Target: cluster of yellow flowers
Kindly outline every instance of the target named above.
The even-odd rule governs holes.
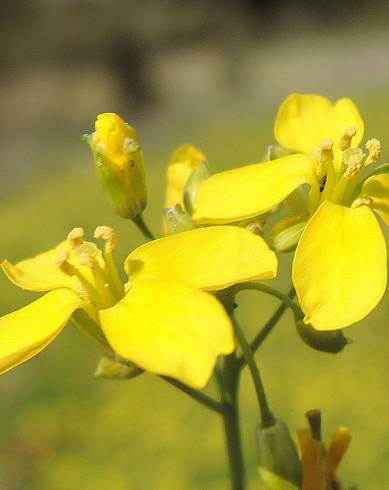
[[[14,265],[4,260],[1,267],[11,281],[23,289],[49,292],[33,303],[0,319],[0,371],[4,372],[31,358],[48,345],[72,318],[104,346],[120,358],[146,370],[176,378],[193,387],[204,387],[211,375],[218,355],[231,353],[234,349],[233,331],[228,315],[212,293],[240,282],[272,278],[277,272],[276,254],[259,234],[269,214],[281,205],[292,211],[274,226],[271,235],[274,250],[295,250],[292,278],[306,322],[318,330],[337,330],[361,320],[378,304],[386,288],[387,260],[385,240],[374,211],[389,225],[389,175],[387,168],[375,166],[382,150],[379,141],[373,138],[366,143],[366,152],[358,147],[364,136],[364,124],[354,102],[343,98],[334,104],[322,96],[292,94],[281,105],[275,123],[275,138],[281,147],[270,149],[267,161],[234,169],[209,176],[204,155],[191,145],[184,145],[176,151],[168,167],[167,208],[172,208],[165,216],[165,232],[169,233],[169,212],[178,211],[186,223],[180,228],[170,228],[171,235],[142,245],[129,255],[124,264],[128,282],[123,284],[113,258],[116,239],[113,229],[98,226],[93,237],[105,241],[103,250],[84,239],[84,231],[79,228],[72,230],[65,241],[52,250]],[[94,133],[87,138],[95,157],[96,169],[112,206],[121,216],[136,218],[146,206],[146,191],[142,152],[135,131],[116,114],[106,113],[98,116]],[[262,225],[253,229],[247,220],[255,220]],[[282,157],[271,160],[273,153]],[[75,314],[80,308],[85,315]]]
[[[109,201],[118,215],[134,220],[150,240],[130,253],[124,262],[125,282],[115,263],[114,252],[117,242],[114,230],[107,226],[97,226],[93,238],[104,243],[101,248],[86,239],[83,228],[74,228],[58,247],[13,265],[5,259],[0,265],[11,282],[24,289],[47,293],[36,301],[0,319],[0,373],[6,372],[41,352],[62,330],[70,319],[107,352],[115,365],[100,364],[106,375],[109,369],[118,377],[128,375],[127,369],[144,370],[175,379],[195,389],[204,387],[212,375],[218,355],[230,355],[235,349],[233,322],[228,309],[218,299],[216,293],[240,283],[274,278],[277,273],[277,252],[294,252],[292,280],[306,325],[318,331],[338,331],[361,320],[375,308],[385,293],[387,278],[387,249],[377,216],[389,226],[389,165],[378,165],[382,144],[373,137],[360,147],[364,134],[364,123],[355,104],[350,99],[342,99],[333,104],[323,96],[292,94],[281,104],[274,126],[276,144],[268,148],[265,161],[212,175],[203,152],[191,145],[184,145],[177,149],[168,165],[163,238],[154,239],[141,217],[147,201],[143,153],[135,131],[115,113],[105,113],[98,116],[94,133],[85,137],[93,152],[96,171]],[[350,435],[345,428],[338,429],[327,452],[314,422],[310,432],[299,432],[305,490],[329,489],[336,483],[336,468],[350,441]],[[274,434],[281,434],[283,452],[288,445],[294,455],[295,450],[285,425],[267,410],[272,423],[264,424],[257,436],[270,451],[272,466],[274,462]],[[266,462],[263,470],[265,481],[269,473]]]

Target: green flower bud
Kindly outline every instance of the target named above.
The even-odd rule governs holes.
[[[96,368],[94,375],[97,377],[101,377],[107,379],[116,379],[120,380],[129,379],[136,377],[142,374],[144,370],[136,366],[124,364],[116,360],[106,357],[102,357],[99,362]]]
[[[96,172],[105,193],[112,207],[120,217],[133,219],[142,213],[147,203],[147,197],[143,159],[143,154],[135,132],[128,124],[115,113],[103,113],[98,116],[95,125],[96,131],[90,135],[85,136],[85,140],[90,144],[94,157]]]
[[[301,487],[302,479],[301,466],[295,444],[285,423],[281,419],[276,419],[275,424],[270,427],[266,427],[258,426],[256,430],[256,438],[258,454],[258,471],[267,489],[272,490],[297,490]]]
[[[198,189],[203,182],[210,176],[210,172],[208,167],[206,163],[202,162],[192,173],[185,185],[184,190],[184,200],[185,208],[191,216],[193,212],[193,208],[196,198]]]
[[[164,222],[166,223],[167,233],[169,235],[173,235],[185,231],[190,230],[195,228],[195,225],[189,214],[185,212],[178,203],[174,208],[169,208],[164,210]]]
[[[331,353],[338,353],[342,351],[349,342],[349,341],[343,334],[342,330],[324,331],[319,331],[315,329],[310,325],[303,322],[303,320],[297,320],[296,325],[297,331],[300,337],[307,345],[316,350]]]
[[[307,223],[307,221],[300,216],[295,216],[293,217],[282,220],[274,226],[271,232],[271,238],[272,244],[275,250],[279,252],[290,252],[294,251],[297,245],[301,235]]]

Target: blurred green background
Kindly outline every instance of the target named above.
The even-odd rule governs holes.
[[[272,125],[279,102],[292,91],[319,93],[334,98],[348,95],[356,101],[366,122],[367,134],[389,142],[389,76],[386,2],[285,2],[157,1],[91,1],[1,1],[0,34],[0,105],[1,109],[0,154],[0,257],[16,261],[56,245],[74,226],[83,226],[90,235],[99,223],[115,227],[121,244],[116,255],[121,259],[143,239],[132,224],[113,216],[96,181],[88,148],[80,140],[80,133],[91,132],[96,113],[115,110],[138,129],[145,152],[150,200],[145,216],[154,231],[160,232],[166,164],[175,146],[189,141],[203,149],[215,171],[259,160],[272,138]],[[0,378],[0,490],[105,490],[228,489],[228,472],[220,420],[156,377],[147,374],[128,382],[98,380],[92,374],[100,353],[71,326],[41,355]],[[316,407],[322,408],[327,438],[338,425],[348,425],[354,438],[341,470],[344,480],[363,489],[389,489],[387,463],[389,456],[389,345],[387,334],[389,311],[387,295],[378,308],[361,324],[345,332],[353,341],[340,356],[312,352],[297,336],[288,313],[257,356],[274,411],[294,428],[305,426],[304,411]],[[251,381],[244,373],[241,402],[245,456],[251,488],[260,488],[255,469],[254,430],[259,421]],[[240,310],[249,335],[253,335],[277,307],[277,302],[253,292],[242,297]],[[0,277],[0,314],[6,313],[29,302],[35,295],[21,291]],[[282,275],[274,282],[286,291],[290,283],[290,257],[282,257]]]

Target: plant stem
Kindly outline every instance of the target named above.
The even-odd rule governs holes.
[[[272,331],[279,321],[288,307],[286,303],[282,302],[281,304],[270,318],[259,332],[254,338],[250,345],[251,350],[254,354],[257,351],[264,341]],[[238,360],[239,368],[242,369],[245,365],[245,359],[242,355]],[[295,291],[293,286],[288,293],[288,297],[292,299],[295,295]]]
[[[236,362],[236,358],[233,354],[224,358],[224,363],[221,376],[219,381],[223,407],[223,422],[229,465],[231,490],[244,490],[246,486],[245,471],[242,450],[239,419],[238,394],[239,380],[239,370]]]
[[[156,238],[150,229],[145,222],[142,214],[139,214],[139,215],[132,219],[132,220],[147,240],[153,240]]]
[[[254,356],[249,344],[246,339],[240,326],[235,317],[232,317],[234,327],[235,335],[243,353],[246,362],[250,370],[255,389],[257,396],[261,417],[262,427],[270,427],[274,425],[275,419],[270,409],[259,370],[255,361]]]
[[[294,290],[287,295],[273,288],[262,283],[252,282],[246,282],[238,284],[231,287],[232,294],[235,295],[239,292],[245,290],[256,290],[273,296],[281,300],[287,307],[291,308],[295,316],[299,318],[303,316],[300,308],[291,298],[292,295],[294,295]]]
[[[202,392],[192,388],[184,384],[177,380],[164,376],[160,377],[177,388],[181,391],[185,393],[203,405],[219,414],[223,414],[224,409],[222,403],[215,400]]]

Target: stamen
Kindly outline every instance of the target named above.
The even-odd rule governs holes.
[[[367,141],[365,146],[368,151],[368,155],[365,162],[365,166],[376,163],[381,155],[382,147],[381,143],[378,139],[374,138]]]
[[[88,303],[91,303],[91,300],[89,295],[87,291],[84,286],[80,283],[77,283],[74,287],[74,288],[79,294],[84,301]]]
[[[363,149],[357,148],[352,148],[347,151],[344,156],[344,160],[347,166],[347,167],[343,175],[344,175],[345,179],[349,180],[354,177],[358,175],[361,171],[363,167],[363,162],[365,155],[362,150]]]
[[[346,129],[339,142],[339,147],[341,151],[344,151],[350,148],[352,139],[356,134],[357,131],[355,127],[351,127]]]
[[[105,252],[108,253],[112,253],[117,244],[117,240],[115,231],[110,227],[106,226],[98,226],[95,230],[94,234],[94,238],[99,239],[101,239],[105,240]]]
[[[77,268],[68,262],[70,255],[67,250],[63,250],[57,255],[56,260],[56,264],[59,269],[65,274],[71,277],[77,277],[78,283],[74,285],[75,289],[85,301],[89,302],[89,303],[98,301],[97,293],[95,289]]]
[[[115,263],[112,253],[117,244],[117,240],[115,231],[111,227],[105,226],[99,226],[95,229],[94,236],[97,239],[101,239],[105,240],[104,255],[105,262],[106,266],[106,272],[108,276],[109,281],[113,288],[114,292],[118,299],[122,298],[124,295],[124,289],[117,269]]]
[[[59,253],[56,258],[56,264],[59,269],[65,274],[69,276],[74,276],[76,271],[75,270],[74,266],[72,265],[68,262],[69,256],[69,252],[65,250],[64,250],[60,252]]]
[[[84,242],[83,238],[84,238],[85,233],[84,229],[80,227],[76,227],[68,234],[67,239],[67,240],[72,248],[79,246]]]
[[[315,154],[318,162],[317,169],[317,174],[319,178],[322,178],[327,172],[328,167],[331,162],[332,164],[333,158],[333,141],[330,139],[324,139],[320,144],[318,149]]]
[[[362,206],[362,205],[366,205],[368,206],[372,204],[373,200],[369,197],[367,197],[361,196],[354,200],[354,201],[351,206],[352,208],[356,208]]]

